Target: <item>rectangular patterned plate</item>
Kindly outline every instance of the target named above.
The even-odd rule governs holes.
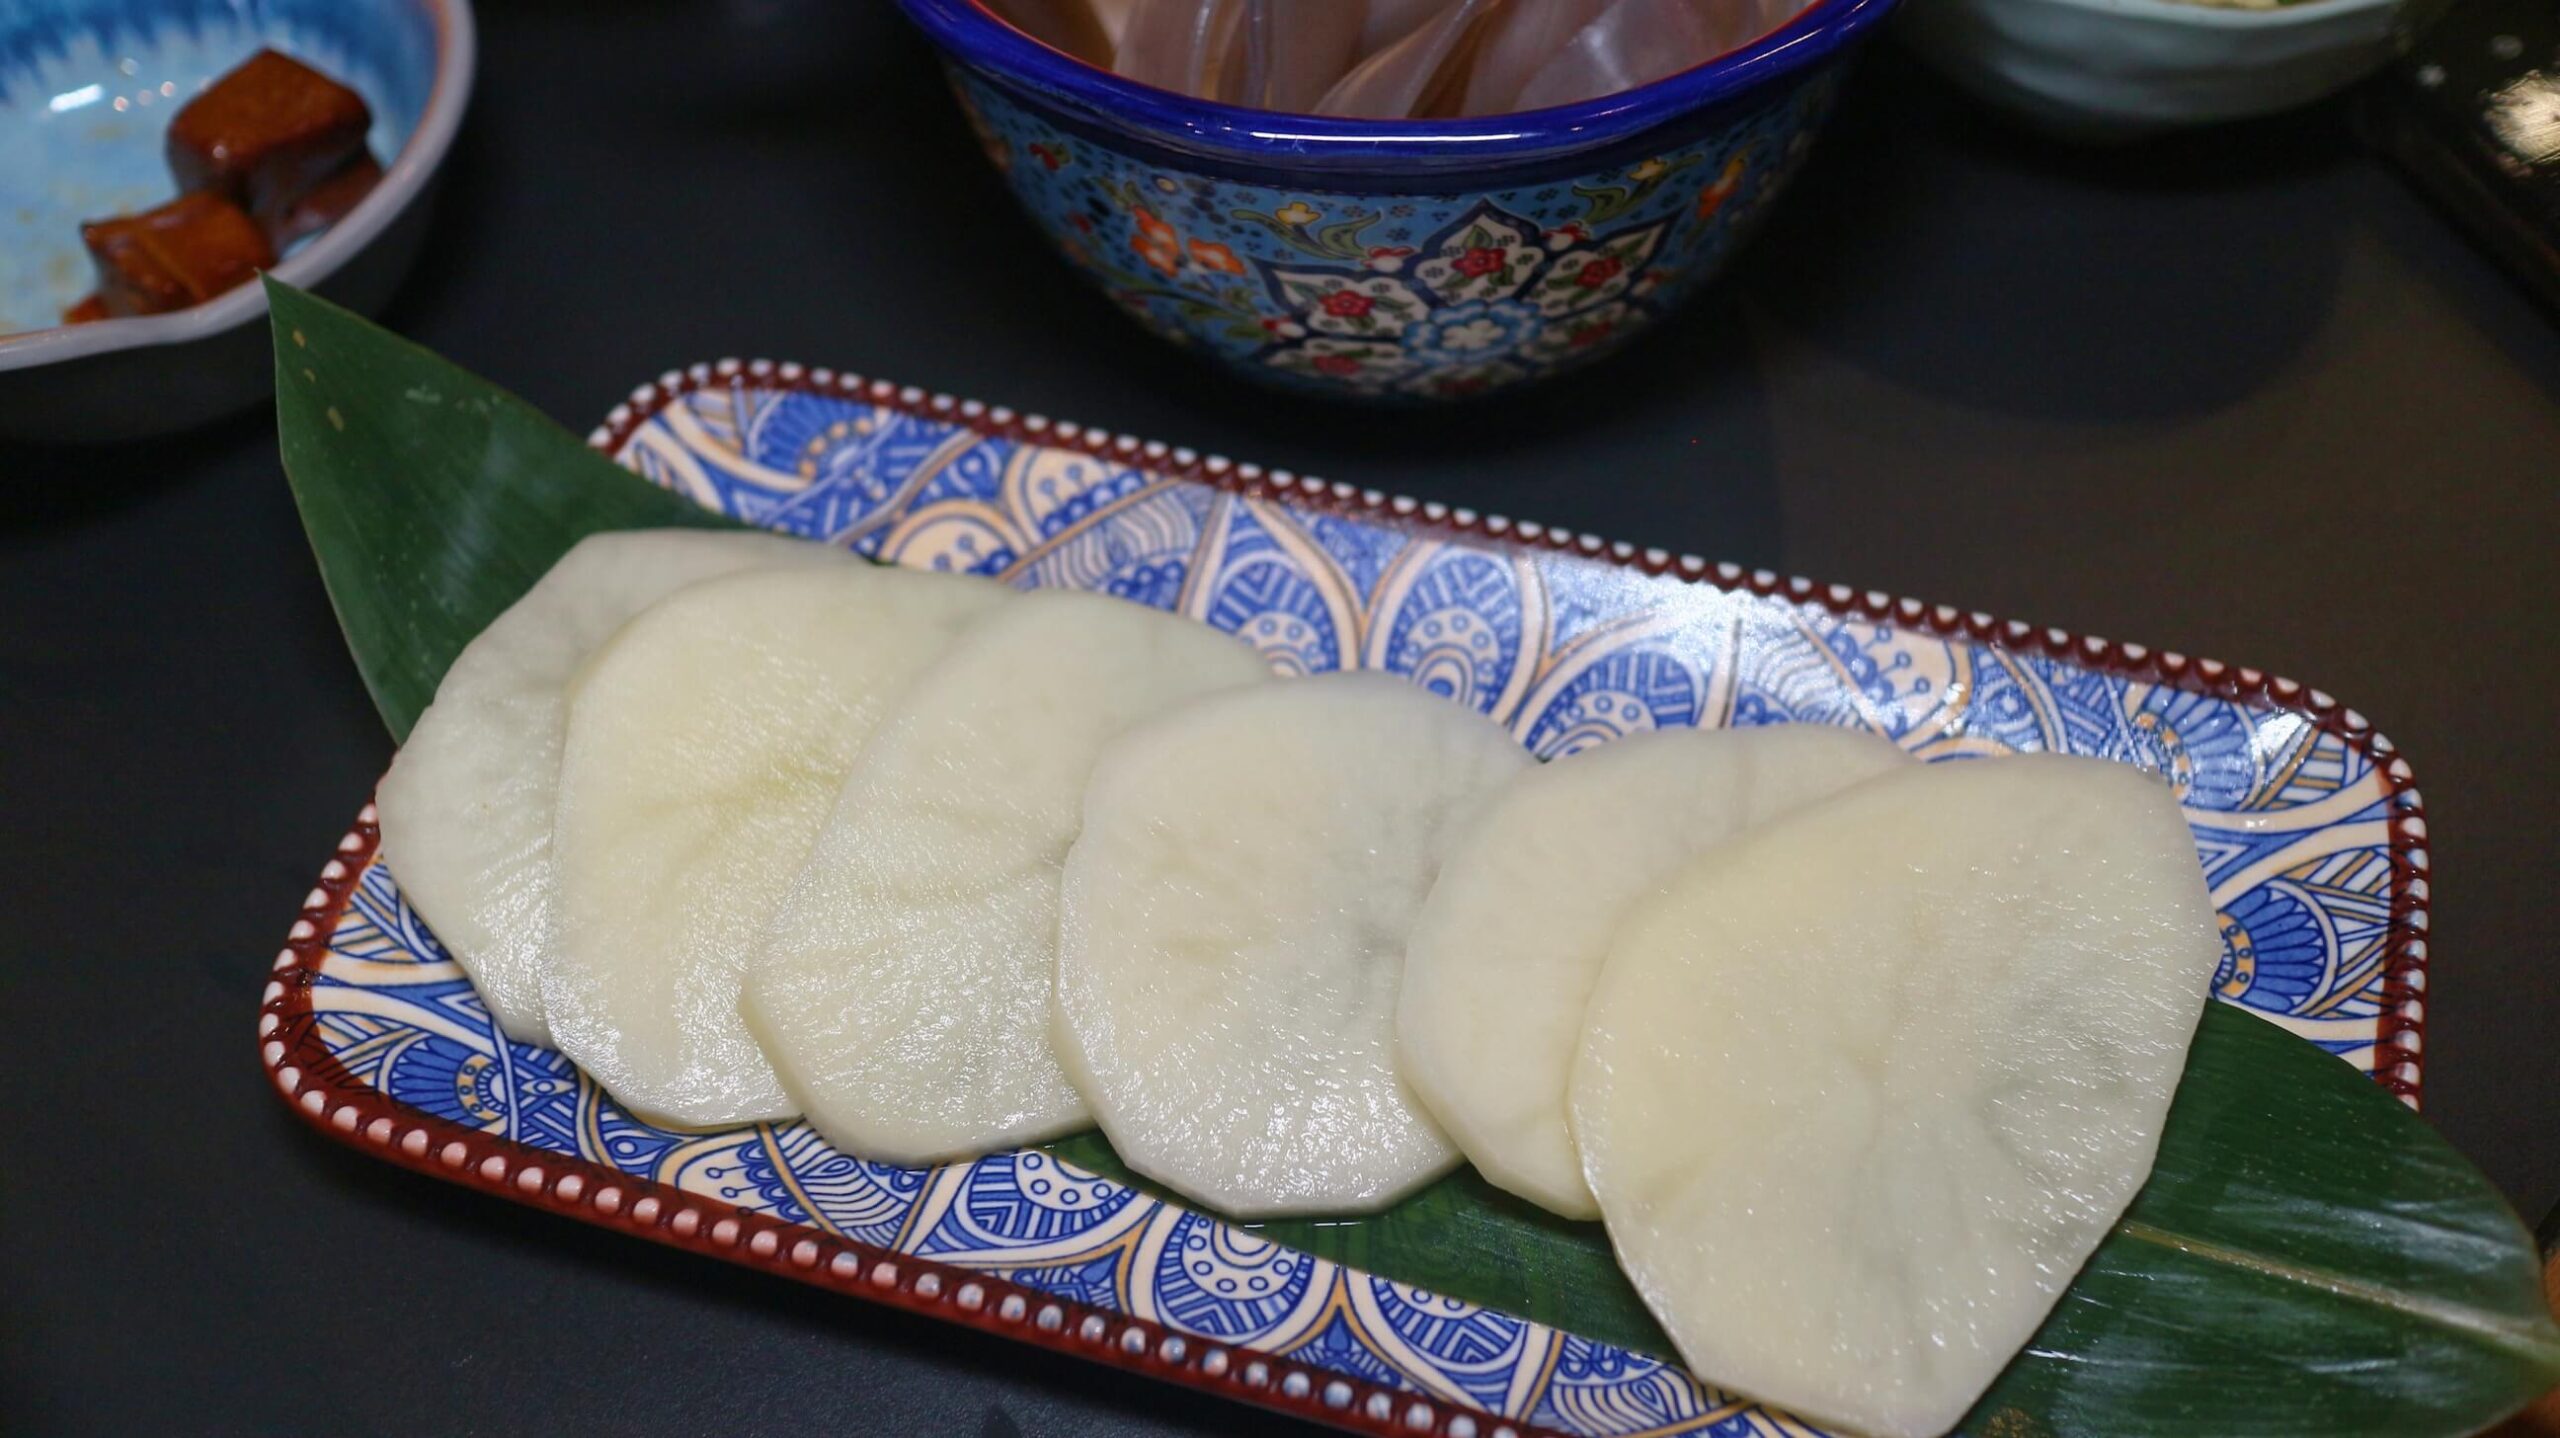
[[[667,375],[615,411],[593,442],[641,474],[723,513],[902,564],[990,573],[1019,585],[1084,587],[1182,613],[1248,638],[1282,671],[1385,668],[1492,714],[1543,757],[1650,727],[1811,722],[1871,728],[1925,757],[2044,749],[2103,756],[2170,775],[2186,807],[2226,940],[2217,994],[2284,1024],[2416,1102],[2421,1075],[2427,884],[2424,819],[2408,766],[2362,717],[2317,691],[2241,668],[1726,566],[1330,484],[798,365],[726,362]],[[624,1113],[558,1053],[507,1042],[378,861],[369,807],[311,892],[262,1002],[261,1055],[285,1099],[323,1131],[395,1162],[605,1226],[1371,1434],[1599,1438],[1603,1435],[1810,1435],[1802,1423],[1703,1386],[1664,1363],[1297,1253],[1028,1150],[920,1172],[837,1153],[798,1123],[711,1133],[657,1129]]]

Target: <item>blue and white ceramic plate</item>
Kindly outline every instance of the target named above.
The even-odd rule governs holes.
[[[2408,766],[2363,718],[2319,692],[2251,670],[1726,566],[1320,482],[822,370],[723,361],[647,384],[594,437],[623,464],[722,513],[899,563],[1114,593],[1244,635],[1286,671],[1384,668],[1486,711],[1548,757],[1652,727],[1810,722],[1869,728],[1926,757],[2047,749],[2112,758],[2169,775],[2186,807],[2226,940],[2217,994],[2290,1028],[2416,1102],[2426,947],[2425,823]],[[890,1168],[836,1152],[799,1123],[714,1132],[662,1130],[628,1115],[558,1053],[508,1042],[378,861],[369,808],[311,892],[261,1006],[261,1054],[284,1097],[321,1129],[401,1164],[664,1242],[1363,1432],[1455,1438],[1814,1434],[1805,1424],[1702,1385],[1674,1366],[1298,1253],[1028,1150],[930,1170]]]

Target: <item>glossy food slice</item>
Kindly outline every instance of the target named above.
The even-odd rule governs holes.
[[[1352,1212],[1383,1206],[1454,1164],[1456,1151],[1417,1104],[1394,1065],[1393,1016],[1405,937],[1466,811],[1531,763],[1503,730],[1479,714],[1383,674],[1327,675],[1212,696],[1126,732],[1105,750],[1086,796],[1083,831],[1067,858],[1061,914],[1059,988],[1062,1056],[1119,1154],[1136,1170],[1234,1216]]]
[[[281,211],[262,218],[271,246],[280,257],[299,242],[330,227],[351,214],[380,183],[385,174],[379,162],[369,153],[360,153],[339,170],[318,183]]]
[[[1403,1074],[1441,1125],[1488,1180],[1555,1212],[1578,1218],[1598,1218],[1567,1123],[1566,1090],[1587,1004],[1620,918],[1699,852],[1814,799],[1911,763],[1891,742],[1862,732],[1810,724],[1735,730],[1681,730],[1635,735],[1522,774],[1459,839],[1414,928],[1397,1012]]]
[[[571,689],[554,840],[557,866],[556,949],[544,975],[544,995],[556,1043],[628,1107],[657,1119],[689,1124],[731,1124],[789,1116],[792,1105],[737,1009],[747,954],[812,846],[863,743],[902,690],[946,649],[960,626],[997,605],[1007,592],[987,581],[861,565],[726,576],[679,591],[624,626],[583,669]]]
[[[222,195],[190,192],[138,215],[86,222],[80,231],[98,273],[97,306],[109,318],[167,313],[204,302],[254,278],[259,270],[272,266],[276,259],[265,235],[245,210]]]
[[[1049,591],[1029,593],[977,625],[898,702],[839,794],[832,817],[751,965],[743,1011],[802,1114],[837,1147],[876,1160],[921,1166],[1051,1137],[1091,1124],[1090,1114],[1058,1063],[1049,1037],[1061,869],[1081,824],[1085,786],[1104,743],[1132,724],[1198,695],[1268,680],[1261,656],[1221,630],[1091,592]]]
[[[362,151],[372,121],[368,105],[355,91],[315,69],[272,49],[262,49],[194,97],[171,119],[164,143],[170,167],[182,191],[211,191],[226,195],[265,220],[283,213],[318,183],[343,168]]]
[[[550,1043],[539,981],[549,942],[553,885],[551,843],[569,680],[591,653],[634,615],[677,589],[711,577],[747,569],[859,563],[841,551],[781,536],[696,530],[648,530],[597,534],[579,543],[457,655],[376,792],[382,849],[404,892],[471,979],[500,1026],[519,1043]]]
[[[1941,1434],[1955,1424],[2023,1344],[2146,1178],[2221,947],[2189,831],[2163,782],[2136,769],[2091,759],[2038,756],[1922,765],[1857,786],[1705,854],[1626,921],[1592,999],[1570,1099],[1585,1170],[1627,1274],[1698,1374],[1818,1421],[1885,1438]]]

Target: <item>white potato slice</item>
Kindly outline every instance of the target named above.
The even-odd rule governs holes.
[[[1497,724],[1385,674],[1338,674],[1213,695],[1128,731],[1106,748],[1086,796],[1083,831],[1067,858],[1062,897],[1058,986],[1061,1056],[1121,1156],[1135,1169],[1234,1217],[1353,1212],[1384,1206],[1454,1165],[1457,1155],[1395,1071],[1393,1017],[1406,933],[1466,812],[1532,762]]]
[[[1624,924],[1591,1002],[1570,1092],[1573,1129],[1623,1267],[1697,1373],[1814,1420],[1885,1438],[1941,1434],[1957,1422],[2025,1342],[2146,1178],[2221,947],[2190,832],[2165,785],[2139,770],[2091,759],[2040,756],[1920,765],[1864,783],[1708,852]]]
[[[949,645],[958,628],[1001,602],[1007,592],[985,580],[850,564],[840,568],[732,575],[680,590],[623,627],[583,669],[571,689],[554,843],[557,872],[556,943],[543,988],[557,1045],[632,1110],[677,1124],[728,1124],[787,1117],[792,1105],[737,1009],[747,955],[815,840],[860,749],[891,702]]]
[[[1076,591],[1034,591],[975,625],[894,706],[839,794],[831,818],[749,967],[742,1011],[806,1120],[839,1148],[873,1160],[923,1166],[1040,1140],[1091,1125],[1091,1115],[1058,1064],[1050,1039],[1061,867],[1081,824],[1085,786],[1104,743],[1132,724],[1201,694],[1270,679],[1260,654],[1220,630],[1122,600]]]
[[[632,617],[667,594],[698,581],[747,569],[855,563],[842,551],[780,535],[664,528],[595,534],[577,544],[458,655],[377,789],[382,851],[406,896],[469,976],[503,1031],[518,1042],[546,1045],[551,1041],[539,987],[548,943],[553,885],[551,839],[568,681],[592,652]]]
[[[1523,774],[1458,841],[1413,929],[1398,1008],[1399,1053],[1404,1075],[1435,1117],[1489,1181],[1563,1215],[1597,1218],[1566,1118],[1566,1089],[1587,1003],[1621,917],[1696,854],[1780,813],[1911,762],[1892,743],[1870,734],[1810,724],[1736,730],[1681,730],[1635,735]]]

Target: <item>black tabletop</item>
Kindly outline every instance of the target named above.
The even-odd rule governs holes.
[[[421,267],[387,319],[583,430],[644,377],[698,359],[757,354],[833,365],[1386,489],[2266,668],[2332,690],[2400,741],[2422,779],[2435,859],[2427,1112],[2533,1216],[2560,1200],[2560,985],[2547,921],[2560,665],[2547,632],[2560,530],[2560,331],[2389,171],[2356,150],[2339,110],[2094,154],[2021,139],[1888,51],[1871,57],[1798,189],[1716,292],[1657,337],[1597,371],[1493,408],[1388,418],[1236,389],[1140,334],[1043,251],[969,141],[922,47],[879,3],[531,1],[485,6],[480,84]],[[0,1428],[13,1433],[1223,1434],[1301,1432],[1293,1425],[464,1193],[336,1148],[283,1111],[253,1059],[255,993],[301,897],[390,752],[342,648],[280,473],[267,415],[163,442],[88,452],[0,450],[0,1077]]]

